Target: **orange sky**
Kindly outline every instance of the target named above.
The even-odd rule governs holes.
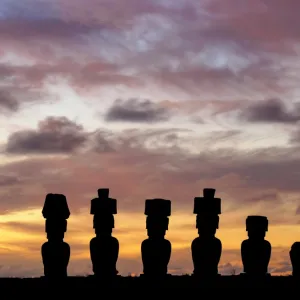
[[[41,256],[39,251],[42,243],[46,241],[46,235],[44,231],[44,220],[41,216],[41,209],[32,209],[9,214],[1,217],[1,235],[0,254],[8,263],[19,265],[20,270],[14,272],[24,272],[25,267],[24,262],[34,265],[29,276],[41,275],[42,269]],[[140,253],[140,243],[146,238],[145,217],[142,213],[120,213],[115,217],[116,227],[113,234],[120,241],[120,257],[118,265],[119,272],[124,275],[130,272],[137,274],[142,273],[142,267]],[[195,216],[191,213],[175,213],[170,218],[170,226],[166,236],[172,243],[173,252],[169,267],[171,272],[176,274],[192,272],[192,264],[190,250],[191,241],[196,237]],[[69,243],[71,247],[70,275],[85,274],[92,274],[89,253],[89,241],[94,235],[92,227],[92,217],[86,208],[80,214],[72,215],[68,222],[68,232],[65,237],[65,241]],[[238,272],[242,266],[240,256],[240,242],[247,237],[244,222],[236,222],[236,226],[232,226],[236,220],[241,221],[240,215],[232,213],[221,215],[220,228],[217,233],[217,237],[221,239],[224,249],[220,264],[220,271],[226,274],[230,274],[234,268]],[[280,225],[274,226],[270,225],[266,238],[272,243],[273,249],[272,258],[270,264],[271,268],[283,263],[282,259],[288,259],[288,251],[298,232],[297,226],[287,225]],[[289,274],[288,271],[280,271],[275,274]],[[131,267],[127,260],[136,262]]]

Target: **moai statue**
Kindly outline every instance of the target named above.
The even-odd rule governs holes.
[[[246,220],[246,230],[248,233],[248,239],[243,241],[241,245],[241,252],[242,260],[244,268],[244,274],[252,276],[264,276],[268,274],[268,267],[271,255],[271,244],[265,239],[265,235],[268,230],[268,221],[267,217],[263,216],[248,216]]]
[[[163,199],[149,199],[145,201],[145,212],[144,212],[147,217],[146,222],[146,226],[148,237],[148,239],[144,240],[141,245],[141,251],[143,266],[143,272],[145,276],[153,278],[162,278],[167,275],[168,269],[168,264],[170,259],[171,253],[171,244],[169,240],[165,239],[166,230],[168,230],[169,221],[169,217],[171,214],[171,201]]]
[[[90,253],[94,275],[103,278],[114,278],[118,273],[116,268],[119,252],[119,243],[117,239],[111,235],[114,227],[114,214],[117,214],[117,200],[115,199],[109,198],[109,188],[103,188],[98,190],[98,198],[92,199],[91,202],[91,207],[90,214],[94,215],[93,220],[93,226],[96,236],[90,240]]]
[[[289,253],[292,266],[293,269],[292,274],[292,275],[296,277],[300,277],[300,242],[296,242],[292,245],[291,249]]]
[[[196,220],[196,227],[198,230],[199,237],[194,239],[191,245],[192,256],[194,268],[193,276],[210,278],[218,275],[218,265],[220,260],[222,249],[222,244],[220,240],[215,237],[216,231],[219,227],[219,216],[221,213],[221,198],[215,198],[215,189],[209,188],[205,188],[203,191],[203,197],[194,197],[194,209],[193,213],[197,215]]]
[[[41,251],[44,268],[44,273],[45,277],[55,279],[67,277],[67,268],[69,263],[70,255],[70,246],[64,240],[64,235],[67,230],[67,219],[69,218],[70,214],[66,197],[61,194],[47,194],[42,212],[43,216],[46,220],[46,224],[45,229],[47,236],[48,241],[43,244],[41,248]]]

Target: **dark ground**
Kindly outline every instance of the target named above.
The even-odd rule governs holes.
[[[74,291],[82,288],[89,289],[94,289],[102,290],[107,288],[111,289],[118,288],[129,288],[149,290],[149,288],[198,288],[282,288],[299,288],[300,278],[296,278],[291,276],[271,276],[260,279],[251,279],[241,275],[237,275],[235,276],[220,276],[214,280],[202,279],[196,279],[191,276],[169,276],[163,281],[159,283],[150,282],[143,277],[124,277],[118,276],[113,282],[109,282],[106,280],[102,280],[93,276],[83,277],[69,277],[63,281],[51,282],[42,277],[40,278],[0,278],[0,285],[1,289],[7,288],[12,291],[17,292],[28,288],[32,290],[40,288],[52,290],[57,288],[69,291]]]

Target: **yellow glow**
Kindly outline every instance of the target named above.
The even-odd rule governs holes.
[[[0,221],[2,224],[0,228],[0,255],[7,256],[10,261],[13,256],[17,257],[19,261],[31,259],[40,264],[41,263],[40,248],[42,244],[46,241],[46,234],[44,230],[45,221],[42,216],[40,209],[31,209],[0,216]],[[147,236],[145,225],[145,218],[144,214],[130,213],[116,215],[116,226],[113,235],[118,238],[120,245],[120,250],[119,257],[141,261],[140,248],[141,243]],[[72,215],[68,222],[68,231],[65,236],[65,241],[69,243],[71,247],[71,257],[72,263],[82,260],[90,261],[89,246],[90,239],[94,237],[94,231],[92,227],[92,217],[87,210],[83,210],[77,215]],[[172,243],[173,255],[175,256],[177,251],[183,251],[185,256],[190,256],[190,246],[192,241],[197,235],[197,231],[195,227],[195,216],[191,214],[177,212],[177,215],[171,216],[169,228],[166,236]],[[234,228],[232,216],[228,218],[224,215],[222,218],[222,223],[227,224],[224,228],[220,227],[216,235],[222,242],[224,250],[229,249],[239,250],[241,242],[248,237],[243,222],[239,222],[239,227]],[[297,238],[298,234],[298,225],[282,226],[270,226],[265,238],[270,241],[273,247],[280,247],[285,248],[288,256],[288,250]],[[222,257],[221,261],[226,263],[230,258],[230,263],[241,264],[240,256],[236,254],[231,257]],[[271,260],[274,264],[279,263],[280,259],[274,251]],[[24,227],[22,230],[14,225],[21,223]],[[191,257],[186,257],[185,261],[191,265]],[[37,226],[35,230],[30,230],[31,226]]]
[[[44,226],[44,220],[39,209],[32,209],[8,214],[0,216],[0,221],[3,225],[0,229],[1,240],[2,246],[6,243],[19,242],[37,242],[41,239],[45,239],[46,235],[44,231],[38,232],[26,231],[26,225],[35,225]],[[140,251],[139,246],[141,241],[147,237],[145,226],[145,216],[140,214],[128,214],[116,215],[116,227],[114,230],[114,234],[119,240],[122,245],[124,255]],[[170,224],[166,237],[172,241],[173,249],[189,246],[192,240],[197,236],[197,232],[193,215],[185,214],[179,214],[170,218]],[[94,231],[92,227],[92,215],[81,214],[79,215],[73,215],[68,221],[68,228],[69,232],[66,233],[66,240],[79,245],[88,245],[89,241],[94,235]],[[281,225],[279,226],[269,226],[269,230],[266,235],[266,239],[272,242],[272,246],[290,247],[298,235],[299,230],[297,225]],[[247,238],[247,233],[242,225],[244,224],[238,224],[242,226],[236,228],[230,227],[220,228],[217,232],[216,236],[221,239],[224,247],[232,249],[239,249],[241,241]],[[24,231],[17,228],[9,228],[9,223],[19,223],[24,224]]]
[[[41,209],[32,209],[30,210],[26,210],[15,212],[9,213],[11,214],[1,215],[0,218],[0,222],[18,222],[22,223],[39,224],[42,220]]]

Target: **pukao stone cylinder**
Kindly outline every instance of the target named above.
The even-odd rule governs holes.
[[[246,231],[262,231],[267,232],[268,230],[268,221],[267,217],[263,216],[256,216],[252,215],[254,216],[248,216],[246,220]]]
[[[109,198],[109,188],[100,188],[100,190],[99,188],[97,192],[98,194],[98,198],[101,199],[105,199]]]
[[[42,212],[44,218],[48,219],[49,218],[64,219],[68,219],[70,215],[70,211],[68,205],[67,200],[65,196],[61,194],[48,194],[47,193]]]

